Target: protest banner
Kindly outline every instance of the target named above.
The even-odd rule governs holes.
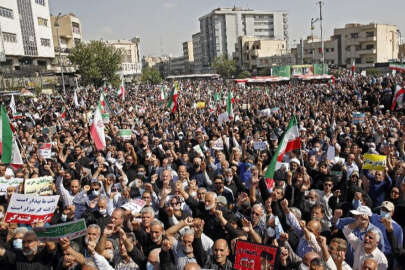
[[[52,144],[50,143],[39,143],[39,151],[38,149],[39,156],[44,158],[45,159],[49,159],[51,158],[52,150],[51,152]]]
[[[364,154],[363,159],[364,161],[362,169],[367,170],[375,170],[384,171],[386,166],[386,161],[387,157],[383,155],[371,154]]]
[[[329,145],[328,147],[326,156],[328,161],[330,161],[334,160],[335,156],[335,148],[336,147],[332,146]]]
[[[144,200],[138,199],[133,199],[121,206],[123,208],[127,210],[131,211],[131,213],[135,214],[140,212],[143,207],[145,206],[146,202]]]
[[[253,144],[254,150],[259,150],[257,151],[266,150],[267,148],[267,143],[262,141],[255,141]]]
[[[236,254],[234,263],[233,268],[243,270],[247,269],[258,270],[268,270],[277,269],[276,260],[278,253],[278,248],[266,245],[256,244],[250,242],[238,240],[236,244],[235,250]]]
[[[365,113],[356,112],[352,112],[352,123],[355,124],[363,123],[365,119]]]
[[[50,221],[53,215],[57,205],[59,199],[59,195],[53,196],[42,196],[32,195],[13,193],[9,203],[5,217],[5,222],[23,224],[29,224],[41,221],[45,223]]]
[[[201,102],[197,102],[196,107],[199,109],[205,108],[206,105],[205,102],[199,101]]]
[[[0,177],[0,196],[5,195],[7,191],[7,188],[11,186],[16,187],[17,187],[25,180],[22,178],[13,178],[7,179],[4,177]]]
[[[102,113],[103,124],[104,123],[105,124],[109,123],[110,119],[110,117],[109,113]]]
[[[201,145],[195,145],[193,148],[193,150],[197,153],[202,157],[204,157],[204,154],[200,146]]]
[[[34,228],[34,231],[38,239],[38,240],[52,242],[50,241],[57,242],[61,238],[67,238],[71,240],[87,235],[87,229],[86,224],[84,219],[80,219],[80,220],[49,226],[48,227]]]
[[[228,115],[226,112],[221,113],[218,117],[218,125],[221,126],[223,126],[221,125],[229,120]]]
[[[132,133],[131,129],[120,129],[119,131],[119,135],[122,139],[126,140],[130,140],[132,135]]]
[[[53,182],[53,177],[51,176],[45,176],[43,177],[33,178],[25,180],[24,189],[24,194],[49,195],[53,193],[51,186]]]
[[[223,150],[224,148],[223,141],[221,137],[219,138],[215,141],[213,143],[213,147],[211,147],[215,150]]]

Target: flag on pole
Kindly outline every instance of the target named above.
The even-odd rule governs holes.
[[[231,90],[228,90],[227,101],[227,112],[229,119],[232,119],[234,116],[233,109],[233,105],[234,101]]]
[[[165,86],[162,86],[160,90],[160,101],[164,101],[166,99],[166,95]]]
[[[352,75],[354,75],[356,70],[356,65],[355,60],[353,60],[352,67],[351,66],[352,71]]]
[[[117,95],[122,98],[122,101],[125,101],[125,93],[126,95],[125,91],[124,84],[123,78],[119,89],[118,90]]]
[[[271,188],[274,184],[274,176],[275,172],[281,164],[283,160],[285,154],[292,151],[296,149],[300,149],[301,146],[297,122],[295,116],[293,116],[289,123],[286,131],[269,165],[265,174],[266,183],[268,188]]]
[[[12,112],[13,115],[17,113],[16,106],[15,102],[14,95],[12,95],[9,107],[11,108]]]
[[[103,92],[100,96],[100,100],[99,104],[101,108],[101,112],[102,114],[111,113],[112,111],[112,110],[109,103],[104,94]]]
[[[94,116],[93,121],[90,128],[90,132],[91,136],[95,143],[97,150],[104,150],[106,146],[104,130],[104,124],[101,113],[101,105],[99,104],[96,109]]]
[[[393,99],[391,109],[391,111],[395,111],[394,110],[396,106],[398,110],[399,109],[403,108],[403,102],[405,94],[405,87],[400,87],[402,86],[397,85],[395,93]]]
[[[171,111],[171,112],[175,112],[178,106],[178,101],[177,103],[178,95],[178,86],[179,88],[177,81],[176,83],[175,81],[174,86],[171,92],[169,100],[168,107]]]
[[[19,150],[9,122],[8,116],[3,106],[1,106],[1,129],[0,133],[1,162],[7,164],[15,165],[16,166],[23,165],[21,155]]]
[[[78,100],[76,89],[74,91],[74,103],[76,108],[80,107]]]

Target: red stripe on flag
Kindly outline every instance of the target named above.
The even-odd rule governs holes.
[[[281,153],[279,155],[277,160],[278,162],[282,162],[284,154],[292,151],[296,149],[300,149],[301,147],[300,138],[298,137],[294,139],[296,140],[289,141],[286,146],[285,150]]]
[[[90,129],[91,135],[95,143],[97,150],[102,150],[104,149],[104,145],[100,138],[98,134],[97,129],[94,123],[93,123]]]

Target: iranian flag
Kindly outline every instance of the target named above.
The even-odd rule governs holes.
[[[62,111],[60,117],[65,120],[66,118],[66,112],[65,108],[62,108]]]
[[[282,164],[283,158],[285,154],[292,151],[296,149],[300,149],[301,145],[300,141],[299,132],[295,116],[293,116],[289,123],[286,131],[268,167],[265,175],[267,187],[270,189],[274,186],[274,175],[277,168]]]
[[[120,86],[120,87],[117,92],[118,97],[122,98],[122,101],[125,101],[125,91],[123,79]]]
[[[104,124],[101,113],[101,105],[99,104],[96,109],[91,127],[90,128],[90,134],[95,143],[97,150],[104,150],[106,146],[104,130]]]
[[[160,90],[160,101],[164,101],[166,99],[166,95],[165,88],[163,85]]]
[[[8,117],[3,106],[1,106],[1,122],[0,137],[1,159],[2,164],[10,164],[14,167],[19,167],[23,165],[23,163],[19,149],[17,145],[16,140],[13,134],[13,129],[12,131]]]
[[[110,105],[108,101],[105,97],[104,93],[103,92],[100,96],[100,100],[99,105],[101,108],[101,112],[102,114],[111,113],[112,111]]]
[[[171,92],[169,99],[168,108],[170,108],[171,112],[175,112],[177,110],[178,104],[177,100],[178,98],[178,84],[176,81],[174,84],[173,90]]]
[[[354,75],[356,70],[356,65],[355,60],[353,60],[352,67],[351,66],[352,71],[352,75]]]
[[[405,94],[405,88],[398,85],[396,88],[396,89],[392,103],[391,110],[391,111],[395,111],[394,110],[396,106],[398,110],[399,109],[403,108],[403,101]]]
[[[232,119],[234,117],[233,108],[234,99],[232,95],[232,93],[229,89],[228,91],[227,100],[227,112],[229,119]]]

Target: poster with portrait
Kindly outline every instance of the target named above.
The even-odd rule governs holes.
[[[245,270],[251,269],[254,270],[269,270],[278,269],[277,263],[278,249],[277,247],[270,246],[259,244],[255,244],[250,242],[244,241],[239,240],[236,244],[235,250],[236,252],[235,261],[233,267],[234,269]]]

